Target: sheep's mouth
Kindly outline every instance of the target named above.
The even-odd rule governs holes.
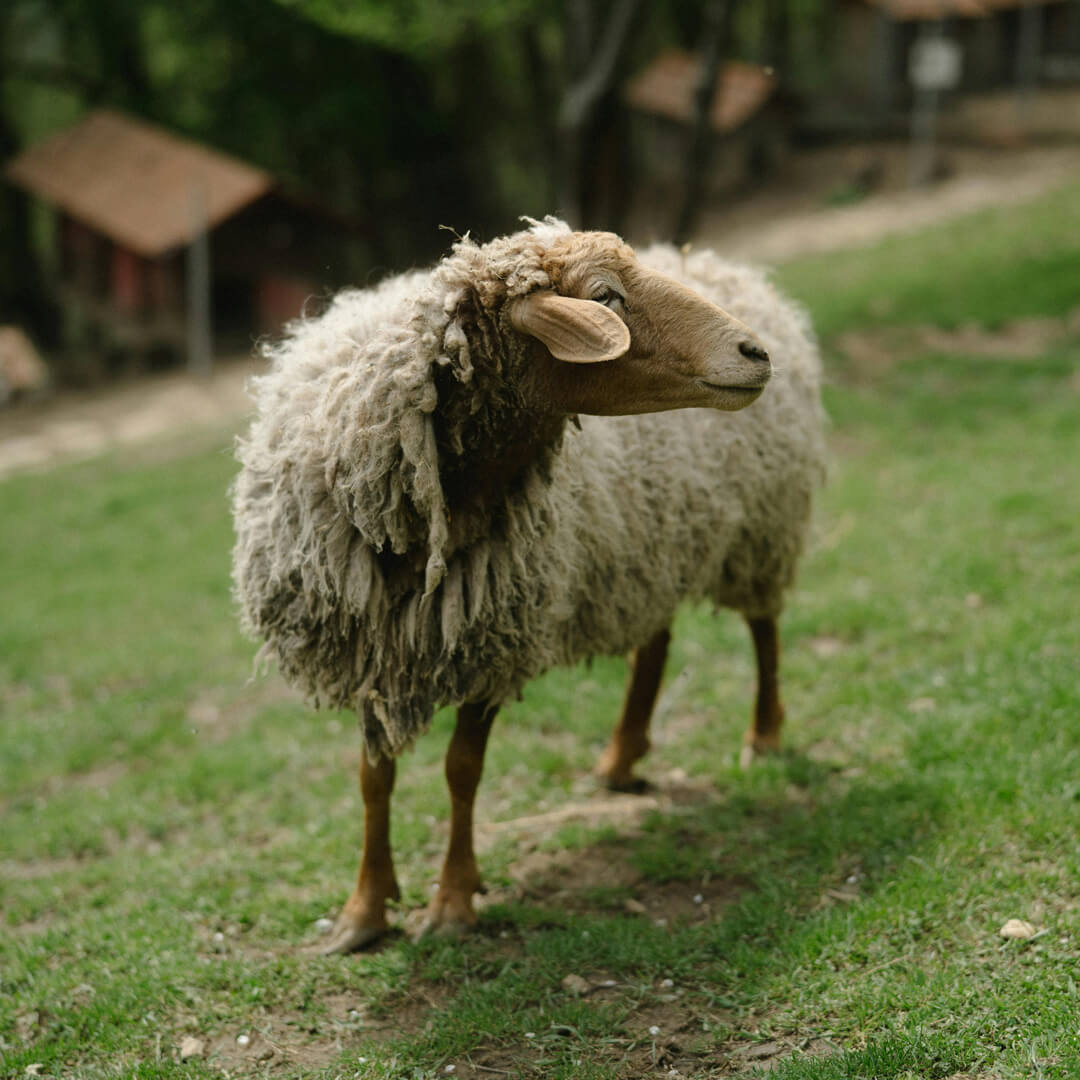
[[[698,384],[713,391],[731,395],[739,395],[749,397],[755,397],[761,394],[766,384],[754,385],[733,385],[714,383],[698,378]]]

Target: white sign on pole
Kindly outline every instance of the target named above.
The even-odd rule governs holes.
[[[909,57],[909,77],[913,85],[920,91],[942,91],[954,88],[960,81],[962,62],[962,52],[958,45],[943,37],[919,37],[912,46]]]

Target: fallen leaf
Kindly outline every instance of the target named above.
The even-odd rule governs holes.
[[[629,912],[635,914],[646,914],[646,907],[638,900],[631,898],[627,898],[624,902],[624,909]]]

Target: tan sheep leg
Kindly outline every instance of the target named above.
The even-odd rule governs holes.
[[[748,768],[757,755],[779,751],[780,746],[780,731],[785,715],[779,696],[778,666],[780,649],[775,616],[746,619],[754,642],[758,673],[758,683],[753,722],[745,734],[740,759],[740,767]]]
[[[645,645],[635,651],[631,664],[631,676],[626,695],[622,714],[608,746],[600,758],[594,770],[595,775],[604,782],[609,789],[618,791],[641,792],[647,788],[647,782],[633,775],[632,765],[647,753],[650,746],[648,731],[649,723],[661,681],[670,638],[670,631],[666,629],[657,634]]]
[[[394,871],[390,842],[390,803],[395,777],[396,767],[393,758],[383,758],[373,764],[364,754],[359,771],[360,786],[365,809],[363,853],[356,886],[341,912],[327,941],[317,950],[326,954],[348,953],[363,947],[385,933],[388,928],[385,911],[386,900],[401,898]]]
[[[456,726],[445,758],[445,773],[451,799],[450,838],[438,888],[429,905],[420,935],[460,936],[477,922],[472,901],[473,894],[483,890],[473,848],[473,811],[476,792],[481,778],[487,740],[498,707],[483,703],[465,705],[458,709]]]

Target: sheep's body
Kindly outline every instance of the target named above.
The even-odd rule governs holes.
[[[515,286],[495,253],[466,244],[433,272],[405,274],[369,291],[341,293],[324,316],[297,325],[273,354],[273,370],[257,382],[258,416],[238,453],[244,466],[234,490],[236,586],[248,628],[264,638],[286,676],[319,701],[357,709],[371,754],[397,754],[422,733],[439,705],[505,701],[543,671],[594,655],[625,653],[665,628],[683,600],[707,598],[751,616],[777,614],[804,542],[813,490],[822,475],[824,453],[817,352],[804,316],[774,291],[761,273],[703,252],[684,257],[664,246],[639,254],[640,262],[676,278],[754,328],[774,360],[775,376],[757,403],[738,413],[699,409],[617,417],[581,416],[580,428],[568,424],[495,506],[459,522],[449,513],[439,473],[448,456],[469,455],[469,429],[486,433],[515,422],[514,399],[498,390],[514,359],[484,367],[451,316],[463,276],[486,270],[509,290],[533,287],[536,271],[526,269]],[[475,385],[479,406],[449,427],[437,418],[439,383],[449,373],[459,384]]]

